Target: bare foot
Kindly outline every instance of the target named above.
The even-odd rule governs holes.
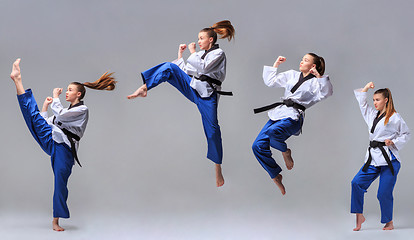
[[[137,97],[146,97],[147,95],[147,87],[145,83],[144,85],[143,85],[139,88],[132,94],[127,96],[128,99],[133,99]]]
[[[365,218],[362,213],[357,213],[356,216],[356,227],[352,230],[355,231],[359,231],[361,229],[362,223],[366,222],[365,221]]]
[[[383,229],[384,230],[393,230],[394,229],[393,222],[394,221],[389,221],[391,222],[386,223]]]
[[[287,151],[286,152],[282,152],[283,157],[286,165],[287,169],[290,170],[293,168],[294,164],[294,162],[291,156],[291,149],[287,149]]]
[[[224,185],[224,178],[222,174],[221,164],[216,164],[215,168],[216,176],[216,181],[217,187],[220,187]]]
[[[53,221],[53,230],[56,231],[64,231],[65,229],[59,226],[59,218],[54,218]]]
[[[284,185],[282,183],[282,176],[283,175],[279,174],[274,178],[272,179],[279,188],[283,196],[286,193]]]
[[[17,94],[20,95],[25,93],[22,82],[21,75],[20,67],[19,65],[21,60],[19,57],[13,64],[12,71],[10,75],[10,76],[14,82],[16,87]]]

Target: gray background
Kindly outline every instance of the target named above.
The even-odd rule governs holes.
[[[401,151],[402,165],[395,191],[395,231],[383,233],[376,195],[377,183],[373,184],[366,195],[365,214],[367,219],[362,232],[353,233],[354,215],[349,214],[350,196],[350,181],[362,165],[368,141],[368,130],[353,95],[353,89],[361,87],[368,81],[374,81],[377,87],[388,87],[392,90],[396,107],[409,126],[414,126],[414,116],[411,111],[413,52],[412,3],[408,1],[322,1],[181,1],[14,1],[0,0],[0,7],[0,61],[2,116],[0,187],[0,234],[2,239],[182,239],[328,239],[404,238],[414,233],[412,174],[414,170],[412,141]],[[9,77],[12,62],[19,57],[23,58],[21,64],[24,87],[32,88],[40,106],[55,86],[65,88],[72,81],[95,81],[105,70],[115,71],[118,82],[116,92],[87,91],[85,101],[90,110],[90,120],[79,150],[79,155],[84,167],[75,166],[70,181],[69,207],[73,218],[60,222],[69,230],[61,234],[51,231],[51,201],[53,189],[53,177],[48,156],[42,152],[29,133],[19,110],[14,87]],[[224,149],[223,171],[226,182],[223,188],[215,188],[213,164],[205,158],[206,143],[199,114],[196,107],[169,85],[165,84],[150,92],[148,98],[131,101],[125,98],[141,84],[140,72],[161,62],[175,59],[179,44],[195,41],[199,30],[223,19],[230,19],[236,28],[236,41],[219,41],[228,58],[227,76],[223,89],[234,91],[235,97],[222,97],[218,106]],[[334,86],[334,95],[308,110],[302,136],[288,139],[296,163],[293,171],[282,171],[287,192],[283,197],[253,156],[250,145],[268,119],[266,114],[254,115],[252,109],[278,100],[284,90],[265,87],[261,78],[263,65],[272,65],[278,55],[287,56],[287,61],[279,70],[297,69],[302,56],[308,52],[314,52],[324,57],[327,63],[326,69]],[[275,151],[275,158],[281,163],[281,154]]]

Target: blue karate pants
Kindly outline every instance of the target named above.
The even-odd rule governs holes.
[[[287,152],[287,145],[285,142],[290,136],[296,134],[300,130],[301,126],[301,119],[296,121],[290,118],[286,118],[277,121],[269,120],[265,125],[257,137],[252,146],[253,152],[255,156],[264,169],[267,171],[272,179],[276,177],[282,170],[280,167],[272,157],[272,153],[270,149],[270,146],[282,152]]]
[[[370,165],[366,172],[362,171],[362,167],[359,171],[354,178],[351,183],[352,187],[351,202],[351,213],[363,213],[364,195],[368,188],[375,179],[380,175],[379,186],[377,196],[380,204],[381,214],[381,223],[386,223],[390,222],[393,218],[393,190],[397,179],[397,175],[399,171],[400,167],[400,162],[392,155],[392,160],[391,162],[394,168],[394,177],[388,166],[383,166],[377,167]]]
[[[192,102],[196,104],[201,115],[205,134],[206,136],[208,145],[207,158],[217,164],[221,164],[223,156],[222,143],[220,127],[218,123],[217,112],[218,101],[216,91],[210,97],[204,98],[200,97],[198,93],[190,86],[191,78],[175,64],[169,62],[165,62],[149,69],[141,73],[144,82],[149,90],[166,81],[176,88],[179,91],[188,99]]]
[[[47,155],[51,156],[51,163],[54,174],[54,184],[53,207],[53,217],[66,218],[70,218],[69,211],[67,204],[68,192],[67,186],[68,180],[74,164],[74,159],[70,147],[63,143],[57,143],[52,138],[52,128],[48,124],[44,118],[40,115],[37,104],[30,89],[29,89],[23,94],[17,96],[22,113],[27,126],[32,135]]]

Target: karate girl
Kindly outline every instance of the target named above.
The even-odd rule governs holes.
[[[359,231],[364,220],[363,212],[364,194],[373,181],[379,176],[379,185],[377,197],[380,203],[381,215],[381,223],[385,224],[382,230],[390,230],[394,229],[392,218],[393,212],[393,190],[397,179],[397,175],[400,169],[400,160],[399,151],[410,138],[410,131],[403,119],[395,110],[391,93],[388,88],[377,90],[373,96],[373,100],[375,109],[368,105],[367,100],[367,92],[370,88],[374,88],[374,84],[370,81],[364,88],[355,90],[355,95],[362,113],[364,119],[368,126],[370,143],[365,158],[365,164],[356,175],[352,181],[351,208],[351,213],[356,213],[356,227],[352,230]]]
[[[230,21],[223,21],[215,23],[212,27],[202,29],[198,35],[198,45],[202,51],[196,52],[196,46],[194,42],[188,45],[188,49],[191,54],[185,64],[182,55],[187,47],[186,43],[179,45],[178,54],[178,58],[172,62],[165,62],[149,69],[141,73],[143,81],[143,85],[126,98],[131,99],[138,97],[146,97],[149,90],[166,81],[182,93],[187,99],[196,104],[201,115],[205,134],[207,139],[208,147],[207,158],[215,163],[216,183],[218,187],[224,185],[224,180],[221,169],[222,160],[223,154],[220,127],[218,123],[217,112],[219,94],[224,95],[231,95],[231,93],[221,91],[221,85],[225,78],[226,72],[226,57],[224,52],[216,43],[218,34],[222,38],[226,38],[230,41],[234,37],[235,31]]]
[[[70,108],[63,108],[58,96],[62,93],[62,88],[55,88],[53,91],[53,97],[47,97],[43,105],[42,112],[39,112],[37,104],[32,93],[31,88],[25,91],[23,87],[19,65],[21,59],[17,59],[14,63],[12,68],[11,77],[15,84],[17,92],[18,101],[25,121],[29,130],[42,149],[51,157],[51,163],[54,175],[53,216],[53,230],[58,231],[65,231],[59,224],[59,218],[70,218],[67,204],[68,192],[67,185],[74,163],[74,158],[80,166],[76,153],[79,140],[83,136],[88,120],[88,109],[84,104],[82,100],[86,94],[85,86],[93,89],[104,90],[113,90],[116,83],[111,75],[106,73],[93,83],[84,83],[72,82],[68,87],[66,93],[66,101],[70,102]],[[50,104],[53,113],[53,117],[47,118],[47,110]]]
[[[272,67],[268,66],[264,66],[263,75],[264,83],[270,87],[280,87],[285,88],[285,92],[281,102],[275,103],[261,108],[255,109],[255,113],[268,111],[269,120],[265,125],[254,142],[252,147],[254,155],[262,166],[268,173],[283,195],[286,193],[285,188],[282,182],[281,168],[272,157],[270,146],[282,152],[285,163],[288,170],[293,168],[294,162],[291,155],[292,153],[285,142],[291,135],[299,135],[304,119],[304,111],[318,102],[332,95],[333,89],[331,84],[327,75],[323,75],[325,71],[325,63],[323,58],[313,53],[308,53],[303,57],[299,67],[300,71],[291,70],[284,72],[278,73],[278,68],[280,64],[286,61],[285,57],[279,56]]]

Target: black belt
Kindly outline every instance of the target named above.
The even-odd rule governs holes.
[[[79,142],[80,141],[80,137],[77,135],[64,128],[62,129],[61,129],[65,135],[66,135],[68,139],[71,144],[71,150],[74,157],[74,158],[79,165],[81,167],[82,167],[79,160],[77,155],[75,142],[72,140],[74,139]],[[53,120],[53,124],[55,124],[56,116],[54,116]],[[57,125],[60,126],[62,125],[62,123],[57,121]]]
[[[216,86],[221,86],[222,82],[216,79],[210,77],[206,75],[202,75],[199,77],[195,77],[196,79],[204,82],[204,81],[208,83],[213,90],[217,92],[217,94],[231,96],[233,96],[233,94],[232,92],[222,91],[217,90],[215,86],[212,84],[218,85]],[[190,75],[188,76],[192,77],[194,76]]]
[[[81,167],[83,166],[81,165],[77,155],[75,142],[73,141],[75,140],[79,142],[80,141],[80,137],[77,135],[64,128],[62,129],[60,129],[64,132],[68,139],[71,144],[71,150],[74,157],[74,158],[79,165]]]
[[[305,109],[307,108],[302,105],[297,103],[290,99],[286,99],[282,101],[284,102],[279,102],[275,103],[262,107],[254,109],[254,112],[255,114],[270,110],[280,105],[285,105],[288,107],[292,107],[298,110],[299,109],[303,111],[307,110]]]
[[[386,146],[385,142],[371,141],[370,140],[370,144],[368,150],[369,151],[369,155],[368,159],[363,168],[362,171],[366,172],[372,161],[371,151],[370,153],[371,148],[379,148],[381,151],[392,173],[393,176],[394,174],[394,169],[390,159],[385,149],[384,150],[384,146]]]

